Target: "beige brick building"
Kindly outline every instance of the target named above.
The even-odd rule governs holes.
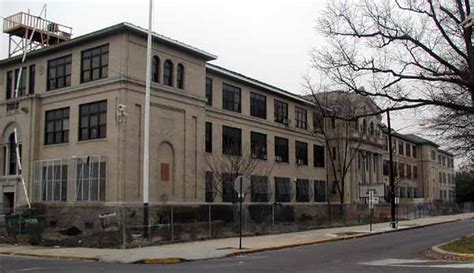
[[[0,129],[2,141],[0,188],[0,202],[4,208],[25,205],[26,201],[21,182],[21,175],[26,181],[28,195],[35,202],[53,204],[139,204],[142,199],[143,111],[145,85],[146,31],[128,23],[123,23],[28,53],[19,85],[18,99],[14,95],[18,71],[21,65],[21,56],[0,60]],[[229,202],[229,184],[223,183],[218,191],[209,185],[210,178],[207,157],[212,156],[225,160],[229,157],[248,154],[254,160],[258,160],[260,168],[272,171],[261,173],[256,171],[251,179],[251,192],[246,202],[325,203],[330,195],[331,180],[327,165],[327,149],[320,130],[325,126],[310,100],[210,63],[217,56],[160,35],[155,34],[153,40],[150,141],[150,204],[178,203]],[[362,119],[354,130],[354,135],[363,139],[360,156],[350,171],[351,181],[344,202],[358,202],[358,184],[376,183],[383,180],[383,136],[380,128],[381,116]],[[452,155],[438,151],[437,146],[406,141],[415,148],[419,157],[402,159],[418,165],[418,180],[406,182],[425,198],[435,199],[441,194],[443,198],[450,195],[452,176]],[[20,177],[12,136],[15,127],[18,133],[23,169]],[[437,154],[445,158],[445,164],[438,164]],[[365,102],[366,107],[377,107],[371,102]],[[437,181],[446,174],[446,183]],[[431,151],[435,151],[435,160],[431,160]],[[365,171],[361,171],[363,164],[367,166]]]

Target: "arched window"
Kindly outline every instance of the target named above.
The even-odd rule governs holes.
[[[7,147],[8,153],[8,175],[15,175],[19,174],[18,169],[17,159],[16,146],[14,133],[11,133],[8,139],[8,149]],[[19,145],[19,151],[21,155],[21,145]]]
[[[155,82],[159,83],[160,82],[159,78],[160,66],[160,61],[159,57],[155,55],[152,60],[152,81]]]
[[[367,131],[367,123],[365,119],[363,119],[362,132],[364,135]]]
[[[173,86],[173,64],[170,60],[166,60],[164,63],[163,80],[164,84],[169,86]]]
[[[180,62],[177,67],[177,88],[182,89],[184,89],[184,76],[185,74],[184,67]]]
[[[370,134],[373,135],[374,135],[374,123],[372,122],[370,122]]]

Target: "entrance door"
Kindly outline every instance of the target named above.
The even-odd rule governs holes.
[[[14,207],[14,193],[12,192],[6,192],[8,193],[3,193],[4,214],[9,214],[13,213]]]

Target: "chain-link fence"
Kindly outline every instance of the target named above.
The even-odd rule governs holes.
[[[144,211],[142,206],[37,206],[30,210],[17,210],[14,214],[6,215],[3,220],[4,241],[29,243],[50,246],[118,247],[126,248],[169,243],[238,236],[240,229],[240,213],[238,204],[221,204],[167,205],[148,206],[148,226],[144,222]],[[244,203],[242,211],[242,231],[245,236],[301,231],[322,228],[365,224],[369,223],[370,212],[366,204],[266,204]],[[406,205],[397,208],[398,219],[405,220],[461,212],[452,204],[443,206],[425,205]],[[390,221],[390,204],[382,204],[375,207],[373,218],[373,223]]]

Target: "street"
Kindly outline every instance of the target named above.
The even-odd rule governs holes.
[[[0,272],[46,272],[50,273],[59,272],[75,273],[84,272],[202,272],[210,273],[215,272],[348,272],[400,272],[474,272],[474,262],[450,262],[429,260],[423,257],[422,252],[434,245],[466,235],[474,233],[474,219],[463,221],[366,237],[358,239],[333,242],[301,247],[252,254],[245,256],[210,260],[195,262],[188,262],[172,265],[116,264],[69,260],[54,260],[23,257],[1,256]]]

